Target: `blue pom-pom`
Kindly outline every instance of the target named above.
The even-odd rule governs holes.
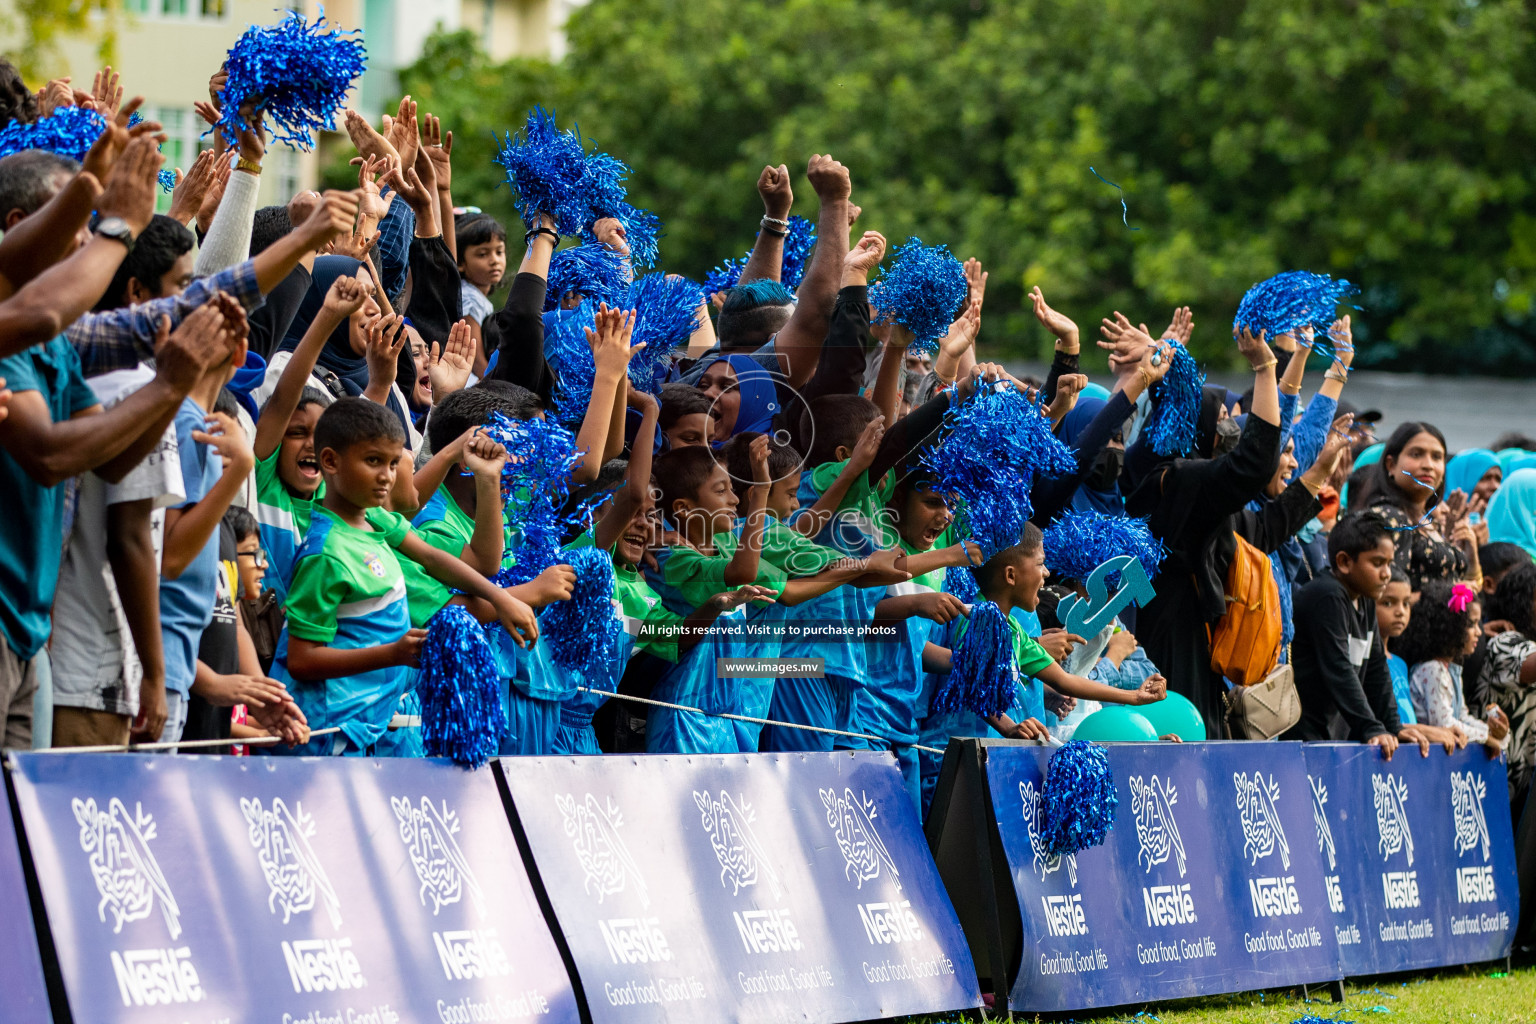
[[[515,135],[510,134],[502,141],[495,161],[506,170],[508,183],[516,194],[518,210],[525,223],[534,224],[539,213],[547,214],[555,219],[560,234],[576,234],[592,219],[583,186],[587,157],[582,141],[576,132],[558,129],[554,114],[536,106],[530,113],[524,127]]]
[[[570,598],[550,605],[540,616],[541,628],[553,661],[559,667],[581,671],[588,680],[604,687],[614,668],[612,654],[623,630],[623,623],[614,613],[613,598],[615,580],[611,556],[595,546],[567,551],[560,560],[575,569],[576,581]]]
[[[236,139],[248,126],[241,109],[272,119],[272,139],[307,151],[312,148],[314,135],[320,130],[335,131],[335,113],[344,106],[348,92],[366,68],[366,51],[360,30],[345,30],[324,18],[323,11],[314,23],[307,22],[302,15],[292,11],[274,26],[250,26],[229,51],[225,64],[228,77],[221,98],[220,127],[227,139]]]
[[[1107,515],[1090,510],[1069,510],[1048,529],[1044,531],[1044,554],[1047,566],[1054,577],[1081,582],[1086,581],[1099,565],[1115,556],[1132,555],[1137,559],[1149,580],[1154,578],[1166,553],[1161,541],[1152,535],[1146,519]],[[1118,573],[1106,581],[1112,587],[1118,586]]]
[[[79,161],[83,160],[86,154],[105,129],[106,123],[101,113],[82,107],[68,106],[55,109],[54,113],[31,124],[13,121],[0,132],[0,158],[30,149],[44,150]]]
[[[507,720],[500,694],[500,675],[481,626],[464,606],[449,603],[430,619],[420,657],[417,691],[421,704],[421,736],[426,753],[431,756],[446,756],[462,766],[479,767],[497,753],[500,740],[507,730]]]
[[[972,604],[979,599],[979,588],[973,572],[970,568],[959,566],[952,566],[945,569],[942,592],[956,596],[963,604]]]
[[[881,323],[897,322],[908,328],[914,336],[916,346],[936,351],[938,341],[946,335],[967,295],[967,284],[962,265],[944,245],[925,247],[919,239],[910,237],[905,244],[895,250],[892,263],[869,290],[870,305],[879,311],[879,319]]]
[[[515,564],[499,573],[494,582],[503,587],[527,582],[561,559],[560,547],[567,531],[574,527],[584,527],[592,505],[604,496],[600,494],[570,515],[562,514],[569,495],[571,472],[582,456],[574,435],[554,421],[535,419],[513,421],[496,412],[486,427],[486,434],[507,449],[508,459],[502,473],[502,495],[505,521],[515,543],[516,557]]]
[[[796,215],[789,218],[788,234],[784,240],[780,282],[793,291],[801,284],[816,242],[816,230],[814,222]]]
[[[630,286],[630,271],[627,261],[618,253],[604,245],[593,242],[558,250],[552,257],[547,277],[547,287],[544,308],[546,312],[558,309],[560,301],[568,292],[577,292],[586,298],[616,306]]]
[[[1101,746],[1075,739],[1052,753],[1042,791],[1042,846],[1053,856],[1070,855],[1103,843],[1112,827],[1118,799],[1107,755]]]
[[[656,273],[639,277],[630,288],[627,304],[637,312],[632,343],[645,343],[646,347],[632,357],[629,368],[629,378],[637,389],[655,395],[670,375],[673,351],[685,345],[700,322],[699,308],[703,300],[703,292],[698,286],[683,278]]]
[[[746,265],[746,257],[739,259],[728,260],[710,271],[705,275],[703,286],[705,293],[709,295],[728,290],[736,286]]]
[[[1152,410],[1144,427],[1153,451],[1163,457],[1187,455],[1194,446],[1202,393],[1206,377],[1193,357],[1183,345],[1174,339],[1164,339],[1172,349],[1172,364],[1164,378],[1155,384],[1151,394]]]
[[[1325,335],[1336,317],[1338,305],[1359,292],[1358,288],[1348,281],[1305,271],[1286,271],[1252,286],[1241,300],[1233,325],[1234,331],[1246,326],[1253,335],[1265,332],[1271,341],[1278,335],[1292,333],[1309,325]]]
[[[173,192],[176,185],[176,180],[174,171],[167,169],[161,169],[157,175],[158,182],[163,192],[168,193]]]
[[[1076,470],[1075,456],[1053,433],[1037,399],[1032,401],[1009,383],[981,386],[946,415],[947,433],[940,444],[923,452],[922,463],[935,475],[934,490],[959,497],[957,528],[980,545],[985,558],[1016,544],[1033,510],[1029,492],[1037,476],[1056,477]]]
[[[1007,616],[995,602],[981,600],[972,606],[966,630],[954,652],[951,671],[940,679],[932,699],[931,710],[937,712],[970,711],[984,718],[1000,715],[1010,707],[1014,699],[1018,673],[1015,659],[1013,627]]]

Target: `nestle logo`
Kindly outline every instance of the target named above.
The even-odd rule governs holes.
[[[1482,866],[1459,868],[1456,874],[1457,897],[1459,903],[1494,902],[1497,898],[1492,866]]]
[[[112,951],[111,960],[124,1006],[150,1006],[197,1002],[205,998],[188,946],[172,949],[156,949]]]
[[[446,978],[450,980],[467,980],[510,975],[511,969],[508,957],[494,929],[478,930],[458,930],[433,933],[433,939]]]
[[[1250,895],[1254,914],[1261,917],[1270,917],[1296,915],[1301,912],[1299,896],[1294,883],[1294,876],[1249,878]]]
[[[1344,913],[1346,908],[1343,899],[1339,876],[1335,875],[1326,875],[1325,884],[1330,911],[1334,913]]]
[[[283,941],[281,945],[294,991],[308,993],[320,991],[350,990],[364,987],[366,982],[362,975],[358,958],[352,950],[350,938]]]
[[[1194,923],[1198,920],[1194,910],[1190,882],[1176,885],[1162,885],[1143,888],[1145,914],[1148,926],[1167,926]]]
[[[1406,909],[1417,908],[1420,904],[1416,875],[1416,871],[1383,872],[1382,879],[1386,906],[1390,909]]]
[[[738,911],[733,914],[740,935],[747,953],[774,953],[802,950],[802,944],[795,926],[787,910],[769,910]]]
[[[857,905],[870,944],[890,944],[917,940],[923,937],[917,916],[911,911],[909,899],[898,902],[875,902]]]
[[[1048,930],[1052,936],[1078,936],[1088,934],[1080,893],[1071,895],[1043,896],[1041,898]]]
[[[666,939],[659,927],[659,917],[621,918],[598,921],[612,962],[631,964],[670,961],[673,956]]]

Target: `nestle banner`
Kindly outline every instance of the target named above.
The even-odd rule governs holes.
[[[0,785],[0,907],[6,908],[0,915],[0,1018],[0,1024],[34,1024],[51,1019],[44,979],[10,804],[4,788]]]
[[[17,755],[13,779],[74,1020],[172,1023],[254,1021],[293,1024],[579,1020],[573,989],[518,856],[493,775],[429,761],[44,754]]]
[[[1353,976],[1498,959],[1509,954],[1517,922],[1518,888],[1505,761],[1489,759],[1477,745],[1448,756],[1437,746],[1426,759],[1414,748],[1402,747],[1389,763],[1373,748],[1350,744],[1306,744],[1305,758],[1312,788],[1319,846],[1330,894],[1329,907],[1345,973]]]
[[[985,752],[988,784],[1023,923],[1023,957],[1009,998],[1012,1008],[1035,1011],[1075,1009],[1331,980],[1338,977],[1338,955],[1311,815],[1312,803],[1300,744],[1200,743],[1196,744],[1115,744],[1107,748],[1119,798],[1114,827],[1104,845],[1067,857],[1046,857],[1038,839],[1040,799],[1049,750],[1025,746],[989,746]]]
[[[593,1021],[851,1021],[979,1006],[980,998],[972,960],[891,755],[840,753],[504,759],[499,761],[541,880],[573,958]]]

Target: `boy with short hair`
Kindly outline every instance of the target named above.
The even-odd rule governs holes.
[[[315,443],[326,493],[314,506],[309,530],[299,551],[288,596],[288,615],[274,664],[277,677],[286,683],[313,729],[340,726],[337,736],[320,737],[291,753],[372,755],[410,681],[408,669],[417,662],[426,631],[411,628],[405,583],[397,555],[419,562],[434,579],[490,604],[509,633],[524,645],[538,634],[532,610],[451,555],[422,541],[401,515],[383,510],[401,462],[404,431],[397,417],[384,408],[361,398],[344,398],[327,407],[316,426]]]
[[[719,413],[716,403],[691,386],[680,384],[669,384],[662,387],[660,393],[660,411],[658,425],[669,450],[692,446],[708,446],[713,436]]]
[[[464,316],[470,323],[475,344],[477,373],[483,368],[486,357],[482,339],[482,322],[495,311],[488,296],[504,279],[506,268],[506,231],[502,224],[489,214],[475,212],[455,217],[454,233],[457,263],[461,276],[461,304]]]
[[[1395,548],[1393,527],[1384,517],[1369,510],[1342,515],[1329,536],[1330,571],[1300,589],[1294,605],[1295,635],[1292,664],[1301,705],[1301,719],[1282,739],[1315,741],[1345,738],[1380,746],[1388,758],[1396,749],[1402,726],[1396,707],[1385,650],[1380,638],[1375,604],[1390,583]]]

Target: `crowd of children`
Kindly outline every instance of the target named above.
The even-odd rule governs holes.
[[[1208,628],[1224,614],[1230,565],[1255,550],[1276,591],[1277,659],[1290,669],[1303,711],[1284,738],[1485,747],[1506,752],[1518,807],[1536,762],[1536,442],[1521,438],[1453,457],[1433,425],[1410,422],[1377,445],[1370,416],[1340,401],[1351,358],[1347,316],[1330,331],[1333,364],[1320,391],[1299,407],[1311,333],[1237,338],[1255,376],[1247,395],[1207,386],[1181,455],[1159,455],[1147,441],[1172,364],[1194,325],[1186,308],[1157,339],[1116,313],[1100,330],[1115,381],[1105,390],[1081,373],[1079,327],[1032,292],[1035,317],[1058,340],[1047,380],[1020,380],[977,355],[987,276],[973,259],[954,323],[927,351],[870,305],[870,279],[887,255],[883,236],[858,228],[851,170],[828,155],[809,160],[817,242],[791,288],[781,279],[796,177],[784,166],[764,168],[759,239],[734,284],[700,300],[692,329],[641,383],[636,316],[608,284],[573,267],[552,210],[530,216],[516,273],[507,281],[508,228],[452,195],[452,136],[407,98],[382,132],[348,111],[359,185],[257,208],[266,137],[259,122],[213,143],[156,215],[159,125],[128,122],[137,102],[56,89],[4,113],[26,122],[64,101],[95,106],[108,126],[81,161],[35,149],[0,158],[0,477],[9,500],[0,512],[0,710],[5,748],[215,740],[261,754],[421,755],[422,704],[417,689],[435,625],[467,615],[486,639],[505,717],[501,755],[881,749],[897,756],[915,803],[926,800],[949,737],[995,735],[1061,742],[1103,704],[1148,705],[1181,693],[1216,738],[1227,731],[1228,685]],[[1024,481],[1033,516],[1002,544],[983,545],[932,467],[960,408],[1002,387],[1032,397],[1072,468]],[[1092,566],[1054,552],[1042,531],[1073,515],[1128,519],[1165,553],[1152,597],[1086,638],[1070,631],[1064,609],[1088,597]],[[991,713],[945,698],[983,606],[1002,615],[1006,700]],[[561,419],[571,452],[556,481],[533,479],[523,441]],[[509,513],[517,498],[553,485],[566,531],[551,538]],[[624,223],[598,217],[581,244],[634,275]],[[575,638],[560,622],[611,565],[611,604]],[[586,354],[552,343],[575,332]]]

